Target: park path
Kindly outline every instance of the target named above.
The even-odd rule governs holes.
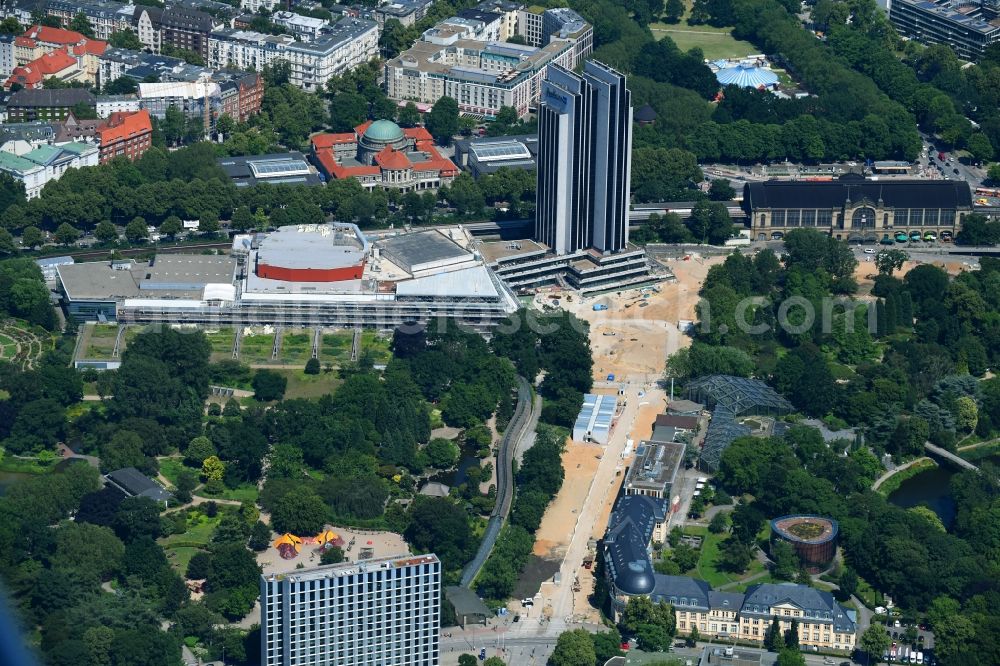
[[[496,459],[497,493],[494,510],[491,516],[478,551],[462,572],[460,586],[469,587],[489,556],[510,510],[513,498],[513,454],[531,422],[534,410],[530,386],[523,377],[518,377],[518,399],[514,414],[506,430],[499,446]]]
[[[872,490],[876,490],[887,480],[895,474],[926,460],[932,460],[928,457],[922,456],[917,458],[884,473],[873,483]]]

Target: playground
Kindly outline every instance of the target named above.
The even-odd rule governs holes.
[[[346,561],[354,562],[363,560],[410,554],[409,548],[401,535],[391,532],[344,528],[329,526],[322,533],[311,537],[301,537],[289,534],[281,535],[272,542],[268,549],[258,555],[258,561],[265,575],[293,572],[296,568],[303,564],[308,567],[320,565],[320,557],[327,542],[333,545],[341,544]]]

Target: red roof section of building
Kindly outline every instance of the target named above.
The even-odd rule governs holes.
[[[150,115],[146,109],[135,112],[113,112],[106,121],[98,128],[97,132],[101,146],[106,146],[119,141],[152,132],[152,125]]]
[[[69,45],[79,43],[87,38],[81,33],[69,30],[39,25],[33,25],[21,36],[35,41],[63,45]]]
[[[377,153],[374,158],[376,162],[381,168],[391,170],[402,170],[410,168],[413,166],[411,162],[406,155],[399,151],[395,150],[391,147],[387,146]]]
[[[358,136],[353,133],[325,133],[314,136],[311,140],[314,151],[331,148],[335,145],[340,145],[354,143],[358,142]]]
[[[25,87],[32,88],[42,83],[45,78],[49,77],[77,64],[76,59],[69,55],[64,48],[44,55],[22,66],[15,67],[4,86],[9,89],[15,82]]]
[[[87,54],[94,55],[102,55],[108,46],[107,42],[96,40],[85,39],[84,41],[75,45],[70,47],[75,55],[82,56]]]
[[[426,154],[427,160],[415,162],[405,153],[388,146],[375,155],[376,164],[371,166],[345,166],[338,164],[333,154],[333,146],[356,144],[373,122],[369,120],[355,127],[355,132],[318,134],[311,139],[314,154],[323,170],[335,179],[364,176],[379,176],[382,169],[397,170],[411,168],[415,171],[439,171],[442,177],[458,175],[458,168],[451,160],[441,156],[436,147],[432,136],[424,127],[404,128],[403,132],[405,137],[414,141],[414,151]]]

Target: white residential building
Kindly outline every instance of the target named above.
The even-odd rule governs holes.
[[[0,76],[5,80],[10,76],[16,64],[14,52],[14,47],[16,36],[12,34],[4,34],[0,36]]]
[[[341,75],[377,57],[379,32],[376,22],[363,19],[345,18],[331,26],[329,34],[312,43],[297,42],[286,49],[286,58],[290,65],[290,80],[292,84],[309,91],[321,90],[330,78]]]
[[[250,12],[257,13],[263,8],[272,13],[279,4],[279,0],[241,0],[240,5],[241,8]]]
[[[306,90],[320,90],[330,78],[340,75],[378,56],[378,28],[375,22],[362,19],[345,18],[335,24],[325,24],[324,32],[317,40],[309,42],[299,41],[288,35],[271,36],[252,31],[229,29],[213,31],[209,40],[208,66],[215,68],[231,67],[260,71],[266,66],[279,59],[290,63],[290,83]]]
[[[72,142],[58,146],[48,145],[42,146],[21,155],[0,151],[0,170],[7,173],[24,184],[27,198],[38,197],[42,189],[49,181],[57,180],[69,169],[97,165],[99,160],[99,147],[89,144]]]
[[[133,94],[127,94],[125,95],[101,95],[95,96],[96,104],[96,112],[99,118],[107,118],[113,113],[130,113],[140,110],[140,101],[137,95]]]
[[[295,43],[294,38],[288,35],[270,35],[248,30],[225,29],[213,32],[209,40],[209,55],[207,63],[210,68],[223,68],[228,67],[246,70],[260,71],[275,60],[284,56],[284,50]]]
[[[431,554],[416,556],[407,555],[292,571],[281,575],[263,575],[260,581],[261,627],[261,666],[325,666],[331,664],[350,664],[354,666],[437,666],[439,653],[441,566],[437,557]]]
[[[298,36],[307,41],[314,41],[320,37],[331,24],[325,19],[302,15],[287,11],[278,11],[271,15],[271,22],[285,28],[293,34]]]

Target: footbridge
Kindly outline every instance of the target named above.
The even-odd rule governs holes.
[[[925,441],[924,446],[928,453],[953,463],[966,470],[979,471],[978,467],[954,453]]]

